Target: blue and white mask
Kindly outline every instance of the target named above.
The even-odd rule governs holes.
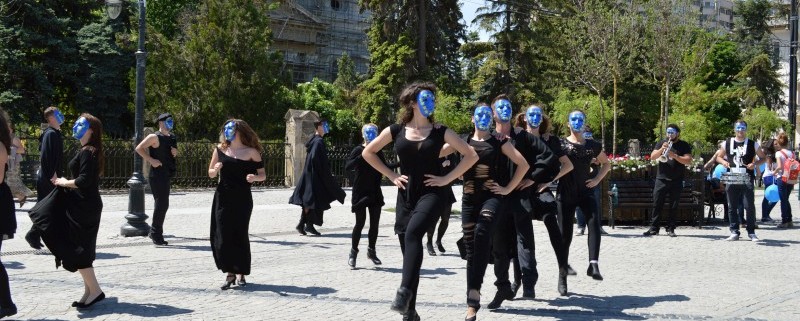
[[[329,132],[330,134],[330,127],[327,121],[323,121],[321,125],[323,129],[323,133],[327,135]]]
[[[167,129],[168,130],[173,130],[174,126],[174,121],[172,117],[168,117],[164,122]]]
[[[65,120],[65,118],[61,112],[57,109],[56,108],[53,114],[53,115],[56,121],[59,125],[63,124]]]
[[[734,126],[734,130],[737,132],[743,132],[747,130],[747,124],[742,122],[737,122]]]
[[[368,125],[363,128],[362,133],[362,134],[367,144],[374,140],[378,135],[378,131],[377,127],[372,125]]]
[[[584,139],[591,140],[593,139],[593,133],[588,131],[585,132],[584,131],[582,135]]]
[[[435,107],[435,97],[433,93],[429,90],[422,90],[417,97],[417,101],[421,114],[425,117],[430,117],[434,113]]]
[[[235,139],[236,135],[236,123],[233,121],[228,121],[224,126],[224,128],[223,133],[226,141],[231,142]]]
[[[486,106],[480,106],[475,109],[473,116],[473,121],[477,130],[482,131],[487,131],[490,129],[492,122],[492,111],[490,107]]]
[[[537,106],[532,106],[527,109],[526,114],[526,121],[531,128],[538,128],[541,124],[543,117],[543,112],[541,108]]]
[[[674,128],[670,127],[668,127],[666,131],[666,132],[667,137],[671,140],[674,140],[677,136],[679,132]]]
[[[80,117],[75,123],[73,127],[73,137],[77,139],[82,139],[90,127],[90,125],[88,121],[85,117]]]
[[[499,121],[506,123],[510,121],[512,116],[513,110],[512,106],[510,101],[506,99],[499,99],[494,105],[495,110],[496,110]]]
[[[570,129],[575,132],[582,132],[585,128],[585,116],[582,112],[576,111],[569,114],[569,121]]]

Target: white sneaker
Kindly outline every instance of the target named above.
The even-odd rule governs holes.
[[[575,233],[575,236],[580,236],[584,235],[585,229],[586,228],[578,228]]]
[[[755,235],[757,234],[748,234],[749,237],[752,242],[758,242],[762,241]]]
[[[739,240],[739,235],[734,233],[732,233],[729,237],[724,240],[729,241],[735,241]]]

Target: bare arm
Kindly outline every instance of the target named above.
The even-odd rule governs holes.
[[[262,167],[257,169],[257,174],[248,174],[245,179],[250,183],[257,181],[261,182],[266,179],[265,169]],[[251,148],[250,155],[251,160],[259,163],[263,162],[260,152],[254,148]]]
[[[717,163],[722,164],[725,168],[730,168],[730,163],[726,160],[723,158],[726,154],[726,150],[724,146],[721,146],[719,150],[716,152],[715,157]]]
[[[405,175],[400,175],[391,170],[386,164],[381,161],[377,154],[381,150],[388,144],[393,141],[390,127],[386,127],[373,141],[368,144],[362,152],[362,156],[367,163],[383,175],[390,179],[398,188],[404,189],[408,179]]]
[[[603,180],[605,176],[611,169],[611,165],[608,159],[606,154],[603,152],[599,152],[601,153],[597,156],[597,160],[601,165],[600,169],[596,177],[587,181],[587,187],[592,188],[596,186]]]
[[[160,160],[157,160],[151,157],[147,148],[154,147],[157,142],[158,144],[158,137],[154,134],[150,134],[137,145],[135,149],[138,154],[146,161],[155,167],[159,167],[162,165]]]
[[[217,153],[218,153],[218,149],[216,147],[212,153],[212,157],[209,165],[208,172],[208,176],[211,178],[215,178],[218,174],[223,164],[219,162],[219,159]]]
[[[439,158],[442,158],[447,156],[455,152],[455,150],[450,144],[446,143],[443,146],[439,155]]]
[[[445,143],[449,144],[458,152],[464,156],[456,167],[450,172],[446,176],[442,177],[431,175],[426,175],[425,185],[430,186],[445,186],[457,178],[461,176],[475,164],[478,160],[478,156],[474,149],[470,146],[450,129],[447,130],[444,136]]]
[[[678,156],[676,155],[672,152],[669,153],[674,155],[674,157],[673,158],[680,163],[684,165],[688,165],[692,162],[692,158],[693,159],[691,154],[686,154],[682,156]]]
[[[660,148],[656,149],[651,152],[650,157],[651,159],[655,159],[659,157],[663,154],[664,150],[668,145],[668,142],[664,142]]]
[[[561,166],[559,172],[553,180],[557,180],[565,175],[574,169],[574,165],[572,163],[566,155],[559,157],[559,162],[560,160]]]

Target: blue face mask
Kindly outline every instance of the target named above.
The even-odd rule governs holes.
[[[224,126],[224,136],[226,141],[231,142],[235,139],[236,135],[236,123],[232,121],[228,121]]]
[[[362,134],[365,139],[366,143],[369,143],[375,139],[378,135],[378,131],[377,127],[373,126],[366,126],[363,130]]]
[[[53,115],[56,121],[59,125],[63,124],[65,120],[65,118],[61,112],[59,111],[61,110],[56,109]]]
[[[528,124],[531,128],[538,128],[541,124],[543,117],[543,113],[541,108],[537,106],[532,106],[527,109],[526,114],[526,120]]]
[[[743,132],[747,130],[747,125],[744,123],[736,123],[734,127],[735,131],[738,132]]]
[[[480,106],[475,109],[473,117],[475,125],[477,130],[482,131],[487,131],[490,129],[492,122],[492,111],[490,107],[486,106]]]
[[[500,122],[506,123],[510,121],[513,113],[512,106],[510,101],[505,99],[501,99],[496,102],[494,106],[497,113],[498,118]]]
[[[174,121],[172,117],[168,118],[164,121],[165,125],[165,126],[168,130],[172,130],[174,127]]]
[[[327,135],[329,132],[330,134],[330,127],[327,121],[323,121],[321,125],[323,129],[323,133]]]
[[[73,127],[73,137],[77,139],[82,139],[90,127],[90,125],[88,121],[85,117],[80,117],[75,123]]]
[[[678,131],[673,128],[667,128],[666,133],[667,137],[671,140],[675,139],[677,137]]]
[[[579,112],[576,111],[569,114],[569,124],[572,131],[577,132],[581,132],[584,130],[585,122],[585,116],[583,113]]]
[[[417,97],[417,101],[421,114],[425,117],[430,117],[433,113],[435,109],[435,97],[433,93],[429,90],[422,90]]]
[[[593,139],[593,133],[591,132],[585,132],[582,134],[584,139],[588,139],[589,140]]]

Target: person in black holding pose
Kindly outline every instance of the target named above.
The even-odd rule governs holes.
[[[39,138],[40,144],[40,167],[38,171],[36,186],[37,192],[37,201],[40,201],[48,195],[56,186],[52,184],[54,179],[63,175],[63,137],[60,128],[65,119],[62,113],[55,107],[50,106],[44,112],[44,117],[48,126]],[[37,249],[42,249],[40,233],[33,226],[25,236],[25,239],[32,248]]]
[[[377,257],[375,248],[378,234],[381,211],[381,207],[385,204],[381,188],[382,175],[366,162],[362,156],[362,152],[368,144],[376,138],[379,132],[377,125],[369,123],[362,127],[362,135],[364,139],[364,143],[355,147],[351,152],[346,162],[345,169],[355,172],[352,191],[352,211],[356,217],[356,222],[352,232],[351,241],[351,247],[348,264],[351,268],[355,268],[361,234],[369,209],[369,224],[367,257],[376,265],[382,264],[381,260]],[[381,150],[376,154],[382,162],[386,164],[385,156]]]
[[[309,233],[316,235],[322,234],[315,229],[314,225],[323,225],[323,212],[331,208],[330,203],[336,200],[343,204],[346,194],[342,188],[335,182],[331,170],[323,137],[330,132],[328,122],[323,119],[314,123],[316,131],[314,136],[306,143],[307,155],[303,172],[291,198],[288,203],[301,206],[302,210],[300,219],[296,229],[302,235]]]
[[[423,255],[422,239],[429,228],[440,216],[441,211],[447,200],[446,186],[473,166],[478,159],[476,152],[453,131],[444,126],[433,126],[432,117],[435,107],[435,86],[430,83],[413,83],[405,88],[400,95],[399,102],[403,110],[399,122],[382,131],[380,135],[364,149],[362,155],[367,162],[381,173],[386,176],[399,188],[396,209],[395,232],[400,236],[403,255],[403,267],[401,284],[390,308],[403,314],[405,320],[420,320],[415,308],[416,297]],[[464,157],[457,167],[445,176],[441,176],[441,165],[438,161],[445,143],[449,144]],[[399,158],[401,174],[397,174],[381,161],[377,153],[394,140],[394,149]]]
[[[602,144],[593,140],[586,140],[582,134],[585,129],[586,117],[584,111],[574,110],[568,115],[568,126],[570,130],[570,135],[562,140],[562,151],[572,163],[574,168],[569,174],[560,179],[557,190],[557,196],[559,208],[559,221],[563,239],[565,257],[568,261],[569,249],[573,234],[573,222],[576,207],[581,208],[586,218],[589,231],[588,241],[589,263],[587,274],[596,280],[603,280],[598,264],[601,235],[599,225],[594,221],[600,219],[594,194],[591,189],[600,184],[611,167],[608,158],[602,150]],[[593,158],[600,164],[600,170],[594,178],[589,179]],[[568,264],[566,269],[571,270]]]
[[[170,181],[176,171],[176,166],[175,157],[177,154],[177,143],[176,138],[171,132],[174,126],[174,121],[171,114],[167,113],[163,113],[156,118],[156,122],[159,127],[159,131],[146,137],[140,143],[136,148],[136,152],[151,165],[150,173],[148,178],[155,203],[151,228],[149,237],[155,245],[166,245],[169,243],[163,239],[163,225],[166,213],[169,207]]]
[[[8,116],[4,110],[0,108],[0,164],[4,164],[0,174],[0,249],[4,240],[13,238],[17,225],[15,213],[15,207],[11,190],[6,181],[7,176],[9,156],[11,151],[12,140],[9,125]],[[7,272],[1,260],[0,263],[0,318],[17,314],[17,308],[11,297],[9,281]]]
[[[684,141],[680,140],[680,128],[674,124],[668,124],[666,131],[666,135],[667,139],[660,142],[655,146],[659,147],[650,153],[650,159],[659,159],[658,170],[653,193],[653,208],[651,227],[642,235],[649,236],[658,234],[660,229],[659,224],[664,203],[668,194],[669,197],[669,210],[666,231],[670,237],[676,237],[675,231],[675,217],[679,203],[681,191],[683,188],[683,180],[686,169],[686,165],[691,163],[692,159],[691,153],[692,149],[691,145]],[[660,161],[665,156],[668,161]]]
[[[515,291],[509,280],[509,264],[515,248],[522,275],[521,283],[523,291],[523,297],[527,299],[535,299],[535,292],[534,287],[538,279],[534,250],[533,228],[531,218],[531,189],[542,189],[541,183],[549,183],[557,171],[552,170],[558,166],[558,158],[545,144],[542,140],[520,128],[513,128],[510,121],[513,113],[509,98],[505,95],[498,95],[493,103],[497,135],[509,139],[526,160],[530,167],[529,172],[518,186],[517,190],[508,195],[508,209],[497,215],[496,231],[493,238],[494,271],[496,278],[495,284],[498,289],[493,300],[487,305],[489,309],[498,309],[503,301],[513,299],[515,295]]]

